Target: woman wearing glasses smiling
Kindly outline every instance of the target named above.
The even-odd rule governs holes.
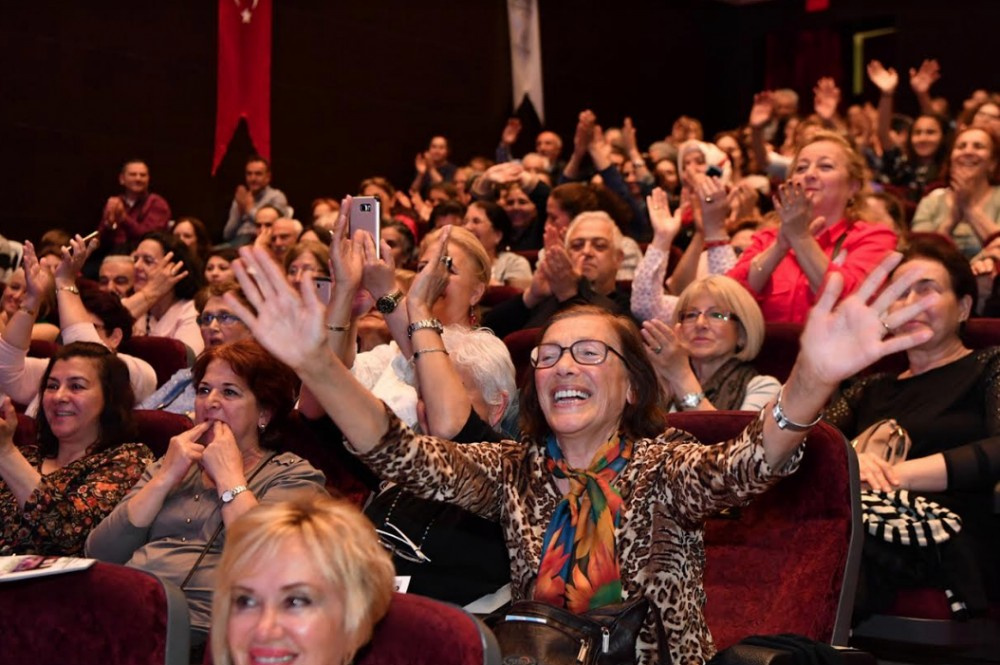
[[[196,294],[194,301],[198,314],[197,322],[206,349],[251,337],[250,331],[232,311],[223,298],[226,293],[231,293],[239,300],[249,305],[237,284],[232,281],[207,286]],[[191,368],[184,368],[179,370],[165,383],[151,395],[140,403],[137,408],[149,410],[162,410],[192,416],[195,406],[195,389]]]
[[[650,606],[636,645],[636,662],[705,662],[715,650],[704,616],[702,520],[719,510],[745,501],[797,467],[805,436],[838,383],[884,355],[926,342],[931,331],[902,327],[929,304],[923,299],[901,308],[888,309],[917,276],[908,274],[887,287],[870,305],[866,304],[899,258],[896,254],[875,268],[857,293],[834,307],[844,283],[840,274],[831,275],[804,329],[798,360],[780,394],[738,437],[717,446],[702,446],[683,432],[668,427],[659,405],[656,374],[647,358],[641,335],[630,321],[594,307],[571,308],[551,319],[533,353],[534,376],[522,393],[523,440],[465,445],[413,432],[357,381],[327,344],[326,313],[307,283],[296,294],[261,250],[245,250],[236,275],[259,315],[229,300],[260,342],[296,371],[359,455],[382,478],[401,483],[421,497],[447,501],[502,524],[511,560],[511,589],[514,600],[530,598],[578,612],[645,596]],[[901,332],[886,339],[886,327]]]
[[[648,357],[656,371],[660,385],[674,410],[760,410],[778,394],[780,383],[776,378],[758,373],[751,363],[760,350],[764,337],[764,321],[759,307],[753,298],[740,284],[725,276],[711,276],[694,282],[681,293],[674,311],[674,327],[656,319],[645,321],[642,330]]]

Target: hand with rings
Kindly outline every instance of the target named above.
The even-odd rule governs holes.
[[[679,393],[678,387],[685,384],[685,380],[692,378],[693,374],[690,364],[688,353],[681,343],[673,327],[659,319],[651,319],[643,322],[641,332],[645,344],[646,354],[656,371],[660,383],[673,394]]]

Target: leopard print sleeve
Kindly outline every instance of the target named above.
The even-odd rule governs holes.
[[[461,444],[431,436],[418,434],[404,424],[387,408],[389,425],[379,444],[370,452],[358,455],[380,478],[398,483],[422,498],[443,501],[456,505],[487,519],[499,520],[503,493],[502,472],[504,458],[514,454],[519,444],[511,441],[500,443]]]
[[[687,521],[692,528],[698,525],[706,518],[724,508],[745,504],[754,496],[764,492],[779,479],[796,471],[804,451],[802,443],[782,469],[772,469],[766,460],[763,444],[763,412],[735,438],[715,445],[702,445],[688,435],[679,437],[676,430],[661,435],[671,441],[672,453],[664,457],[661,476],[667,494],[672,496],[672,505],[682,519]]]

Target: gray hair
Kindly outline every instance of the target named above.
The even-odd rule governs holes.
[[[611,240],[614,250],[622,251],[623,241],[623,235],[614,220],[608,213],[599,210],[597,211],[586,211],[579,214],[573,219],[566,230],[565,239],[565,245],[568,249],[571,237],[576,227],[580,224],[587,221],[602,221],[607,223],[610,227],[612,236]]]
[[[131,265],[135,265],[131,256],[124,254],[111,254],[104,257],[100,265],[116,263],[123,263]]]
[[[470,329],[460,326],[447,326],[443,334],[443,341],[451,359],[457,366],[463,368],[475,383],[475,387],[480,391],[485,402],[491,406],[496,406],[502,403],[504,394],[509,399],[501,421],[506,422],[512,417],[516,420],[518,400],[514,365],[506,345],[488,329]]]

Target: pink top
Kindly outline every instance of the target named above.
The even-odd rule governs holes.
[[[794,251],[790,251],[777,266],[761,292],[756,294],[749,286],[748,276],[753,269],[751,260],[775,242],[778,228],[767,228],[755,234],[750,245],[741,255],[736,265],[727,274],[741,283],[756,297],[766,322],[804,322],[817,297],[810,287],[808,278],[797,262]],[[841,297],[848,295],[858,288],[866,277],[896,245],[898,236],[887,226],[860,221],[852,223],[843,218],[818,235],[816,239],[826,256],[831,258],[841,236],[840,251],[844,253],[843,260],[829,266],[827,270],[840,272],[844,279],[844,288]]]

